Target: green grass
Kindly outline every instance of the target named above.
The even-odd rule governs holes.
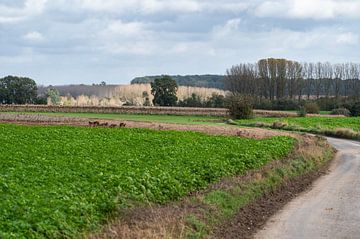
[[[189,238],[199,239],[202,238],[207,238],[215,231],[224,224],[226,224],[238,213],[240,209],[246,206],[266,193],[272,192],[281,185],[285,183],[285,184],[305,174],[317,171],[334,157],[334,150],[326,144],[324,140],[320,139],[315,142],[316,148],[321,147],[321,155],[312,154],[312,152],[302,155],[292,155],[294,158],[285,161],[281,164],[267,170],[261,179],[243,183],[241,182],[225,189],[219,189],[209,192],[201,199],[201,203],[204,203],[211,208],[200,213],[200,216],[190,215],[188,222],[189,226],[187,233]]]
[[[176,200],[192,192],[203,188],[225,176],[241,174],[248,170],[261,167],[269,161],[285,157],[293,149],[294,139],[287,137],[277,137],[265,140],[257,140],[226,136],[213,136],[192,132],[158,131],[143,129],[124,129],[94,128],[63,126],[21,126],[0,124],[0,238],[78,238],[86,232],[95,230],[117,211],[130,205],[149,202],[160,203]]]
[[[331,111],[320,111],[320,115],[330,115],[331,113]],[[295,113],[299,111],[297,110],[286,110],[283,112],[295,112]]]
[[[188,124],[199,124],[216,125],[223,122],[225,119],[221,117],[199,116],[188,116],[166,115],[155,115],[133,114],[122,114],[100,113],[67,113],[35,112],[21,112],[21,114],[45,115],[50,116],[78,117],[85,118],[109,119],[114,120],[126,120],[137,121],[154,122],[165,123]],[[8,114],[19,114],[19,112],[1,112]]]
[[[264,117],[258,117],[253,119],[247,120],[240,120],[236,121],[241,125],[244,126],[256,123],[256,122],[273,123],[279,121],[284,122],[290,125],[306,128],[331,129],[344,128],[351,129],[355,131],[360,131],[360,117],[339,117],[335,118],[317,117],[290,117],[286,118]]]

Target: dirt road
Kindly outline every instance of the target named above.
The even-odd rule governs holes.
[[[330,167],[330,172],[315,182],[313,186],[309,191],[305,192],[291,202],[275,215],[269,219],[264,229],[258,232],[255,236],[257,239],[270,238],[282,239],[286,238],[297,239],[310,238],[308,239],[327,238],[341,238],[345,239],[356,238],[360,238],[360,143],[353,141],[329,138],[328,141],[339,151],[336,158]]]

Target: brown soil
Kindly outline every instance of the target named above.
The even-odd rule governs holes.
[[[39,115],[25,115],[21,114],[17,115],[13,114],[1,114],[0,123],[12,123],[24,125],[62,125],[85,126],[89,126],[89,121],[92,121],[96,120],[101,123],[116,124],[125,123],[127,128],[147,128],[159,130],[170,130],[189,131],[193,131],[218,135],[231,135],[252,138],[260,139],[283,135],[293,135],[291,133],[254,128],[241,128],[234,126],[227,125],[225,126],[193,125],[186,125],[167,123],[142,122],[140,121],[127,121],[96,119],[79,118],[59,117]]]

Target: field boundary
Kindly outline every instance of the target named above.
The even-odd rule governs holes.
[[[223,108],[200,108],[178,107],[154,107],[132,106],[111,107],[109,106],[59,106],[37,105],[0,105],[0,112],[50,112],[73,113],[108,113],[131,114],[138,114],[161,115],[186,115],[209,116],[213,116],[224,117],[228,116],[228,110]]]
[[[225,108],[203,108],[181,107],[156,107],[134,106],[123,106],[119,107],[105,106],[61,106],[39,105],[8,105],[0,104],[0,112],[42,112],[65,113],[108,113],[131,114],[158,115],[181,115],[204,116],[229,117],[229,110]],[[296,112],[279,111],[265,110],[254,110],[255,115],[261,117],[296,117],[298,116]],[[340,115],[327,115],[311,114],[307,114],[308,117],[345,117]]]
[[[266,129],[281,130],[291,132],[299,132],[312,134],[325,136],[343,139],[355,140],[360,141],[360,132],[347,128],[326,129],[311,127],[312,128],[307,128],[295,125],[291,125],[285,124],[279,121],[277,121],[273,123],[255,122],[257,123],[237,123],[237,125],[244,127],[262,128]]]

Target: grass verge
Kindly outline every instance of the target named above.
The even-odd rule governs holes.
[[[343,125],[343,128],[324,128],[319,124],[318,126],[314,127],[310,125],[306,127],[293,124],[288,124],[287,121],[281,120],[279,121],[274,121],[273,123],[259,122],[251,123],[241,121],[235,123],[240,126],[251,127],[264,128],[282,130],[297,132],[301,132],[314,134],[327,136],[332,137],[348,139],[355,140],[360,140],[360,131],[353,130],[351,126]],[[358,122],[360,127],[360,117],[356,117]],[[358,126],[354,127],[357,128]]]
[[[231,238],[229,232],[233,232],[232,236],[244,238],[249,238],[272,214],[297,193],[303,190],[319,175],[319,171],[324,168],[333,157],[334,151],[323,138],[317,137],[303,136],[298,139],[297,146],[289,158],[270,162],[260,169],[254,170],[242,176],[227,178],[203,191],[189,197],[181,201],[161,206],[150,206],[141,210],[137,209],[129,212],[128,216],[112,223],[100,233],[90,236],[90,238],[142,238]],[[230,223],[236,217],[236,223]],[[235,225],[232,229],[227,225]],[[277,202],[271,202],[274,198]]]

